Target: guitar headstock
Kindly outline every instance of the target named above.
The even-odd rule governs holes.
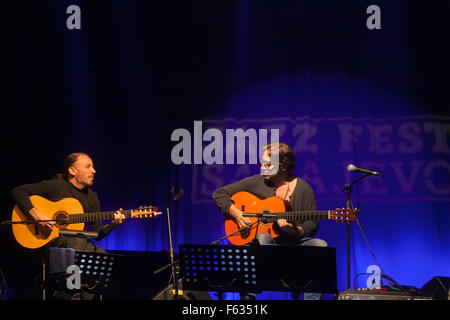
[[[332,210],[330,212],[330,219],[335,221],[342,222],[348,222],[355,221],[356,219],[356,214],[360,212],[360,210],[358,209],[352,209],[340,208],[342,209],[336,208],[338,209]]]
[[[153,206],[140,206],[139,208],[132,210],[132,216],[133,218],[150,219],[162,214],[162,213],[157,211],[158,209],[157,207]]]

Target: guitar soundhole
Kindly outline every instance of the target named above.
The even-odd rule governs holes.
[[[274,222],[277,220],[270,218],[262,218],[260,224],[260,225],[269,226],[266,224],[269,224]],[[260,213],[271,213],[272,211],[268,209],[266,210],[264,210]]]
[[[54,219],[55,221],[56,219],[56,223],[58,226],[62,226],[68,224],[69,220],[68,215],[65,213],[63,212],[59,212],[55,214]]]

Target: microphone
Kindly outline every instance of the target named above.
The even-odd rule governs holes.
[[[180,198],[184,195],[184,191],[181,187],[180,190],[175,196],[174,191],[174,186],[171,190],[172,200],[174,200],[174,201],[179,199]]]
[[[59,231],[59,235],[61,235],[71,237],[78,237],[91,239],[98,240],[98,232],[88,231],[81,231],[64,229],[60,229]]]
[[[176,195],[175,192],[175,187],[172,187],[170,191],[170,194],[169,199],[167,203],[167,207],[173,201],[175,201],[181,198],[184,194],[184,191],[181,187],[180,190]]]
[[[359,168],[352,164],[350,164],[347,166],[347,170],[350,172],[357,172],[374,175],[382,176],[382,174],[381,173],[370,170]]]

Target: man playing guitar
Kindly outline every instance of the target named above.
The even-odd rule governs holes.
[[[29,218],[40,221],[45,220],[37,223],[37,233],[44,238],[49,235],[56,226],[54,221],[46,222],[49,218],[33,206],[29,196],[36,195],[41,196],[51,201],[56,201],[66,198],[74,198],[80,202],[83,208],[84,212],[96,212],[100,211],[100,202],[95,192],[91,189],[94,179],[95,171],[92,159],[86,153],[72,153],[66,157],[63,163],[63,174],[53,179],[31,184],[27,184],[14,188],[11,193],[21,211],[26,214]],[[80,238],[59,236],[51,241],[47,246],[71,248],[84,251],[91,251],[106,252],[96,244],[85,238]],[[101,221],[91,222],[90,227],[91,231],[98,232],[100,239],[109,234],[117,225],[122,223],[125,217],[120,210],[115,213],[111,224],[104,226]]]
[[[227,219],[231,219],[237,224],[238,228],[242,228],[251,224],[250,219],[243,216],[245,208],[239,208],[233,203],[232,196],[237,193],[244,191],[249,192],[259,198],[264,199],[275,196],[284,200],[287,207],[296,211],[316,211],[317,207],[313,190],[307,182],[291,173],[294,168],[295,160],[295,155],[292,149],[285,143],[268,144],[262,158],[262,167],[264,174],[251,176],[239,181],[220,188],[215,191],[212,196],[213,200]],[[289,221],[285,219],[279,219],[272,225],[279,236],[273,238],[270,234],[262,232],[256,235],[256,238],[260,244],[292,244],[304,246],[320,246],[324,247],[328,245],[324,240],[312,238],[316,233],[318,229],[318,220],[304,220],[298,219],[294,221]],[[279,170],[274,174],[269,173],[274,166],[270,158],[274,153],[278,153],[279,165]],[[322,295],[315,293],[304,293],[304,299],[320,299]]]

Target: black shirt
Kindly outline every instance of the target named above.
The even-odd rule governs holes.
[[[271,182],[267,180],[261,175],[253,175],[253,176],[243,179],[235,183],[230,184],[220,188],[215,191],[212,196],[214,201],[224,215],[229,219],[229,210],[233,202],[230,197],[234,194],[241,191],[246,191],[252,193],[260,198],[264,199],[276,195],[276,188]],[[317,209],[314,192],[308,183],[300,178],[297,178],[297,183],[290,199],[291,206],[294,211],[316,211]],[[304,231],[304,237],[312,237],[318,231],[318,221],[312,220],[307,220],[305,221],[300,220],[296,221],[290,221],[297,226],[301,226]],[[292,237],[286,234],[284,237],[288,238]]]

